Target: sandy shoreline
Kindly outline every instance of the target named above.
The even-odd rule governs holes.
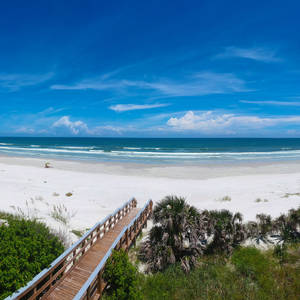
[[[44,169],[45,159],[40,159],[0,156],[0,165],[1,210],[13,212],[19,208],[27,212],[26,201],[28,202],[29,213],[40,217],[52,227],[66,231],[87,229],[92,226],[132,197],[137,198],[140,207],[149,199],[157,201],[167,195],[172,194],[186,197],[189,203],[194,205],[200,209],[220,209],[224,208],[241,212],[246,220],[254,220],[256,214],[262,212],[277,216],[300,204],[300,175],[300,162],[274,163],[263,164],[253,163],[234,165],[174,166],[143,165],[124,163],[93,163],[56,160],[48,159],[54,168]],[[63,224],[54,219],[51,215],[54,205],[63,205],[67,208],[66,216],[68,220],[67,224]],[[228,201],[220,200],[225,196],[229,196],[232,200]],[[72,192],[70,197],[65,195]],[[257,202],[258,197],[263,201]]]
[[[178,179],[205,179],[221,177],[266,174],[283,174],[300,173],[300,161],[289,161],[259,162],[255,161],[251,162],[227,163],[208,163],[196,165],[186,164],[188,165],[174,164],[147,164],[123,162],[97,162],[85,160],[67,160],[24,157],[17,157],[0,155],[0,164],[27,166],[34,166],[39,168],[45,164],[45,162],[50,162],[57,170],[76,171],[86,173],[99,173],[115,175],[154,177],[162,177]]]

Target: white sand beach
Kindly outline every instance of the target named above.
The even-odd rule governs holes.
[[[66,231],[77,230],[84,230],[92,226],[132,197],[136,198],[140,207],[150,198],[155,202],[170,194],[186,197],[188,202],[200,209],[228,209],[232,211],[240,211],[243,215],[245,220],[254,220],[257,213],[265,213],[276,216],[300,205],[300,162],[261,164],[257,163],[237,165],[172,166],[107,163],[93,163],[69,161],[49,160],[53,168],[44,168],[46,160],[42,159],[9,157],[0,156],[0,165],[1,211],[15,212],[20,209],[25,213],[41,218],[52,227]],[[66,225],[58,221],[50,215],[54,205],[59,206],[63,205],[68,210],[64,214],[68,221]]]

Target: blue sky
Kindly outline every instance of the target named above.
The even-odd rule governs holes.
[[[300,137],[300,5],[299,1],[137,1],[0,1],[0,136],[94,136],[161,137]]]

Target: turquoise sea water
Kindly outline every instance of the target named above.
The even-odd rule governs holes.
[[[0,154],[18,156],[23,156],[80,160],[101,161],[131,162],[142,163],[189,163],[193,164],[237,162],[248,161],[275,161],[300,160],[300,139],[272,139],[240,138],[236,139],[222,138],[176,139],[144,138],[38,138],[4,137],[0,139]]]

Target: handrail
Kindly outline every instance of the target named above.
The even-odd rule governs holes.
[[[95,279],[102,280],[99,276],[100,272],[103,270],[108,259],[111,255],[113,250],[115,249],[122,239],[122,238],[126,232],[130,229],[141,216],[141,215],[146,213],[146,218],[145,218],[146,222],[149,216],[152,212],[152,207],[153,203],[152,200],[148,200],[146,204],[144,206],[135,217],[129,224],[128,226],[124,227],[107,252],[93,272],[85,283],[73,299],[74,300],[80,300],[84,298],[91,285],[92,285],[95,280]],[[89,296],[87,296],[87,299],[89,299]],[[121,249],[122,245],[120,245]]]
[[[71,263],[75,264],[75,260],[80,258],[84,255],[86,250],[95,242],[95,238],[96,236],[96,241],[108,231],[113,226],[122,218],[134,207],[136,207],[136,201],[133,197],[131,200],[127,201],[124,205],[117,209],[111,214],[106,217],[101,221],[97,223],[75,243],[71,247],[66,250],[57,258],[51,263],[50,267],[43,270],[38,274],[25,286],[21,288],[13,294],[4,300],[9,300],[20,299],[24,296],[30,294],[33,290],[33,293],[36,297],[43,293],[55,283],[59,276],[65,276],[64,271],[70,271],[72,267]],[[49,276],[51,277],[46,282],[39,287],[37,286]],[[60,269],[56,270],[61,264],[66,264]],[[73,257],[69,257],[73,252]],[[94,235],[95,231],[98,234]],[[31,300],[32,295],[29,295]],[[111,222],[112,218],[113,220],[112,224]],[[105,224],[109,221],[107,225]]]

